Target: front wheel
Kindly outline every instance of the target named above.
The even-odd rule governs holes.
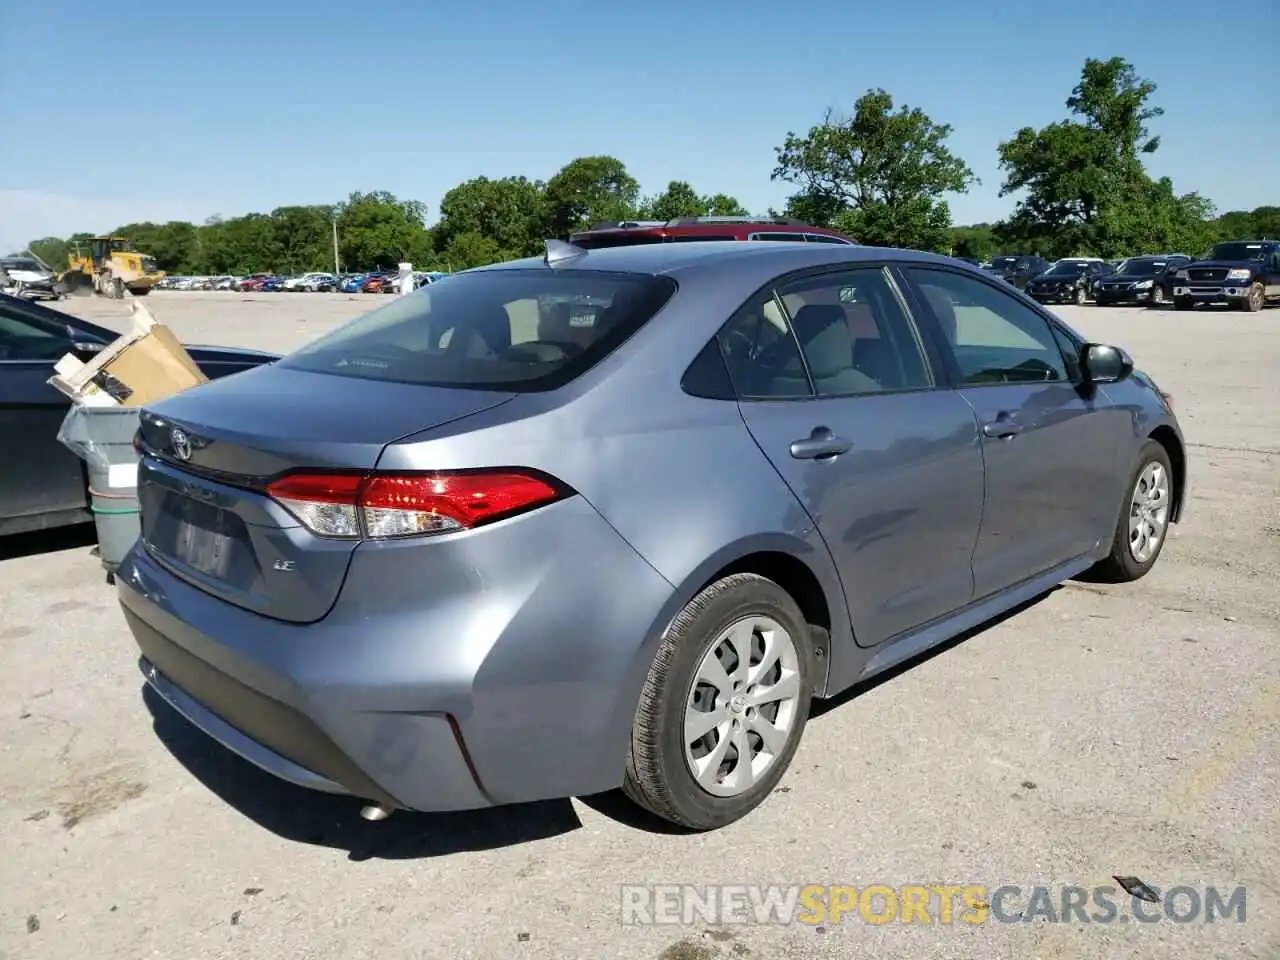
[[[1084,306],[1087,300],[1087,293],[1084,287],[1077,287],[1074,294],[1074,303],[1078,306]]]
[[[1099,579],[1114,583],[1131,582],[1145,576],[1155,564],[1164,546],[1172,513],[1173,497],[1173,475],[1168,453],[1158,441],[1147,440],[1141,449],[1127,488],[1127,495],[1114,532],[1111,552],[1093,568]]]
[[[1257,312],[1262,310],[1265,304],[1265,290],[1263,284],[1259,282],[1254,282],[1250,287],[1248,293],[1242,302],[1240,308],[1247,312]]]
[[[1165,302],[1164,289],[1158,284],[1153,285],[1150,301],[1151,305],[1156,306],[1162,306]]]
[[[632,800],[661,818],[694,830],[713,830],[746,816],[769,796],[791,762],[807,720],[811,700],[812,652],[808,626],[793,598],[774,582],[754,574],[734,574],[709,585],[680,612],[662,639],[636,709],[623,789]]]

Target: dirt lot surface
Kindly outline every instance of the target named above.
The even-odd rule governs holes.
[[[1280,951],[1280,430],[1280,310],[1248,314],[1062,307],[1082,333],[1126,347],[1175,400],[1191,445],[1191,505],[1154,572],[1138,584],[1114,588],[1074,582],[881,684],[826,709],[811,723],[793,768],[769,803],[741,824],[701,838],[655,832],[612,796],[450,816],[398,815],[379,825],[362,822],[355,803],[282,785],[228,754],[141,693],[133,641],[81,533],[0,545],[0,958],[485,958],[697,960],[761,958],[1275,958]],[[621,924],[622,884],[871,884],[1020,886],[1000,911],[1017,922],[867,923],[855,909],[839,922],[779,924]],[[379,296],[157,293],[143,302],[187,341],[288,349],[385,300]],[[1246,888],[1246,920],[1174,922],[1152,905],[1153,923],[1134,922],[1123,892],[1116,922],[1049,922],[1029,908],[1032,886],[1048,885],[1057,910],[1062,886],[1115,885],[1114,876],[1136,876],[1154,887]],[[73,301],[65,308],[119,327],[125,320],[120,303]]]

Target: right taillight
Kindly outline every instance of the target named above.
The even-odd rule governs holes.
[[[508,469],[414,473],[338,474],[300,471],[280,478],[268,484],[267,493],[314,533],[327,538],[396,538],[466,530],[560,500],[572,492],[558,482],[532,470]]]

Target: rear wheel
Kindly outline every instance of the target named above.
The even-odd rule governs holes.
[[[812,650],[808,626],[793,598],[774,582],[753,574],[735,574],[709,585],[680,612],[662,640],[645,685],[635,717],[623,789],[633,801],[666,820],[695,830],[709,830],[740,820],[768,797],[790,764],[807,720],[811,698]]]
[[[1145,576],[1155,564],[1164,546],[1171,517],[1173,489],[1173,475],[1168,453],[1158,441],[1148,440],[1142,447],[1128,485],[1126,499],[1114,532],[1112,548],[1108,556],[1093,568],[1097,578],[1113,583],[1130,582]]]
[[[1250,287],[1247,295],[1241,303],[1240,309],[1249,312],[1257,312],[1262,310],[1265,304],[1265,290],[1262,282],[1254,282]]]

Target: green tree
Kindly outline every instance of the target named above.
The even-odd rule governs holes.
[[[1027,126],[999,146],[1000,165],[1005,176],[1000,195],[1023,194],[1011,216],[999,226],[998,234],[1049,256],[1086,255],[1117,257],[1147,250],[1169,250],[1201,243],[1209,232],[1205,225],[1212,210],[1196,195],[1177,196],[1170,180],[1153,181],[1145,170],[1143,158],[1157,151],[1161,142],[1146,125],[1164,112],[1149,102],[1157,88],[1153,82],[1139,77],[1130,62],[1118,57],[1107,60],[1086,59],[1079,82],[1065,102],[1071,117],[1036,130]]]
[[[69,246],[68,241],[55,237],[46,237],[29,242],[28,249],[52,270],[59,271],[68,268],[68,254]]]
[[[669,220],[681,217],[716,216],[747,216],[747,211],[736,199],[725,194],[700,196],[687,181],[671,181],[663,192],[642,202],[635,213],[639,219]]]
[[[437,261],[438,265],[449,271],[460,271],[503,261],[511,258],[507,251],[503,250],[495,239],[477,232],[467,232],[453,236]]]
[[[433,241],[438,249],[448,251],[461,236],[472,235],[492,240],[500,259],[510,259],[537,254],[546,234],[544,193],[545,185],[519,175],[495,180],[480,176],[452,188],[441,201],[441,219],[433,229]],[[458,250],[475,250],[475,239],[467,239]]]
[[[367,193],[354,192],[337,209],[337,215],[341,257],[345,269],[392,269],[398,263],[406,260],[425,264],[431,260],[432,244],[425,223],[426,206],[418,201],[398,199],[384,190]]]
[[[597,220],[625,220],[634,216],[638,203],[640,190],[638,182],[627,171],[623,162],[613,157],[600,155],[577,158],[564,166],[548,181],[544,192],[547,228],[550,236],[561,239]]]
[[[948,193],[962,193],[978,181],[968,166],[946,146],[952,127],[935,122],[920,109],[904,105],[895,110],[892,97],[882,89],[872,89],[857,100],[852,117],[838,118],[831,111],[803,137],[790,131],[777,151],[777,162],[771,178],[797,185],[801,189],[788,201],[788,214],[836,227],[867,244],[937,250],[949,248],[950,209],[943,197]]]
[[[1230,211],[1222,215],[1213,226],[1214,240],[1251,239],[1280,239],[1280,206],[1267,205],[1258,207],[1250,211]]]
[[[332,218],[336,215],[332,206],[284,206],[271,211],[272,247],[278,260],[269,265],[271,269],[290,274],[297,274],[315,270],[333,270]]]
[[[982,261],[987,260],[1000,253],[999,242],[990,223],[980,223],[971,225],[953,227],[951,231],[952,255]]]
[[[1256,207],[1251,213],[1253,233],[1255,238],[1280,239],[1280,206],[1272,205]]]

